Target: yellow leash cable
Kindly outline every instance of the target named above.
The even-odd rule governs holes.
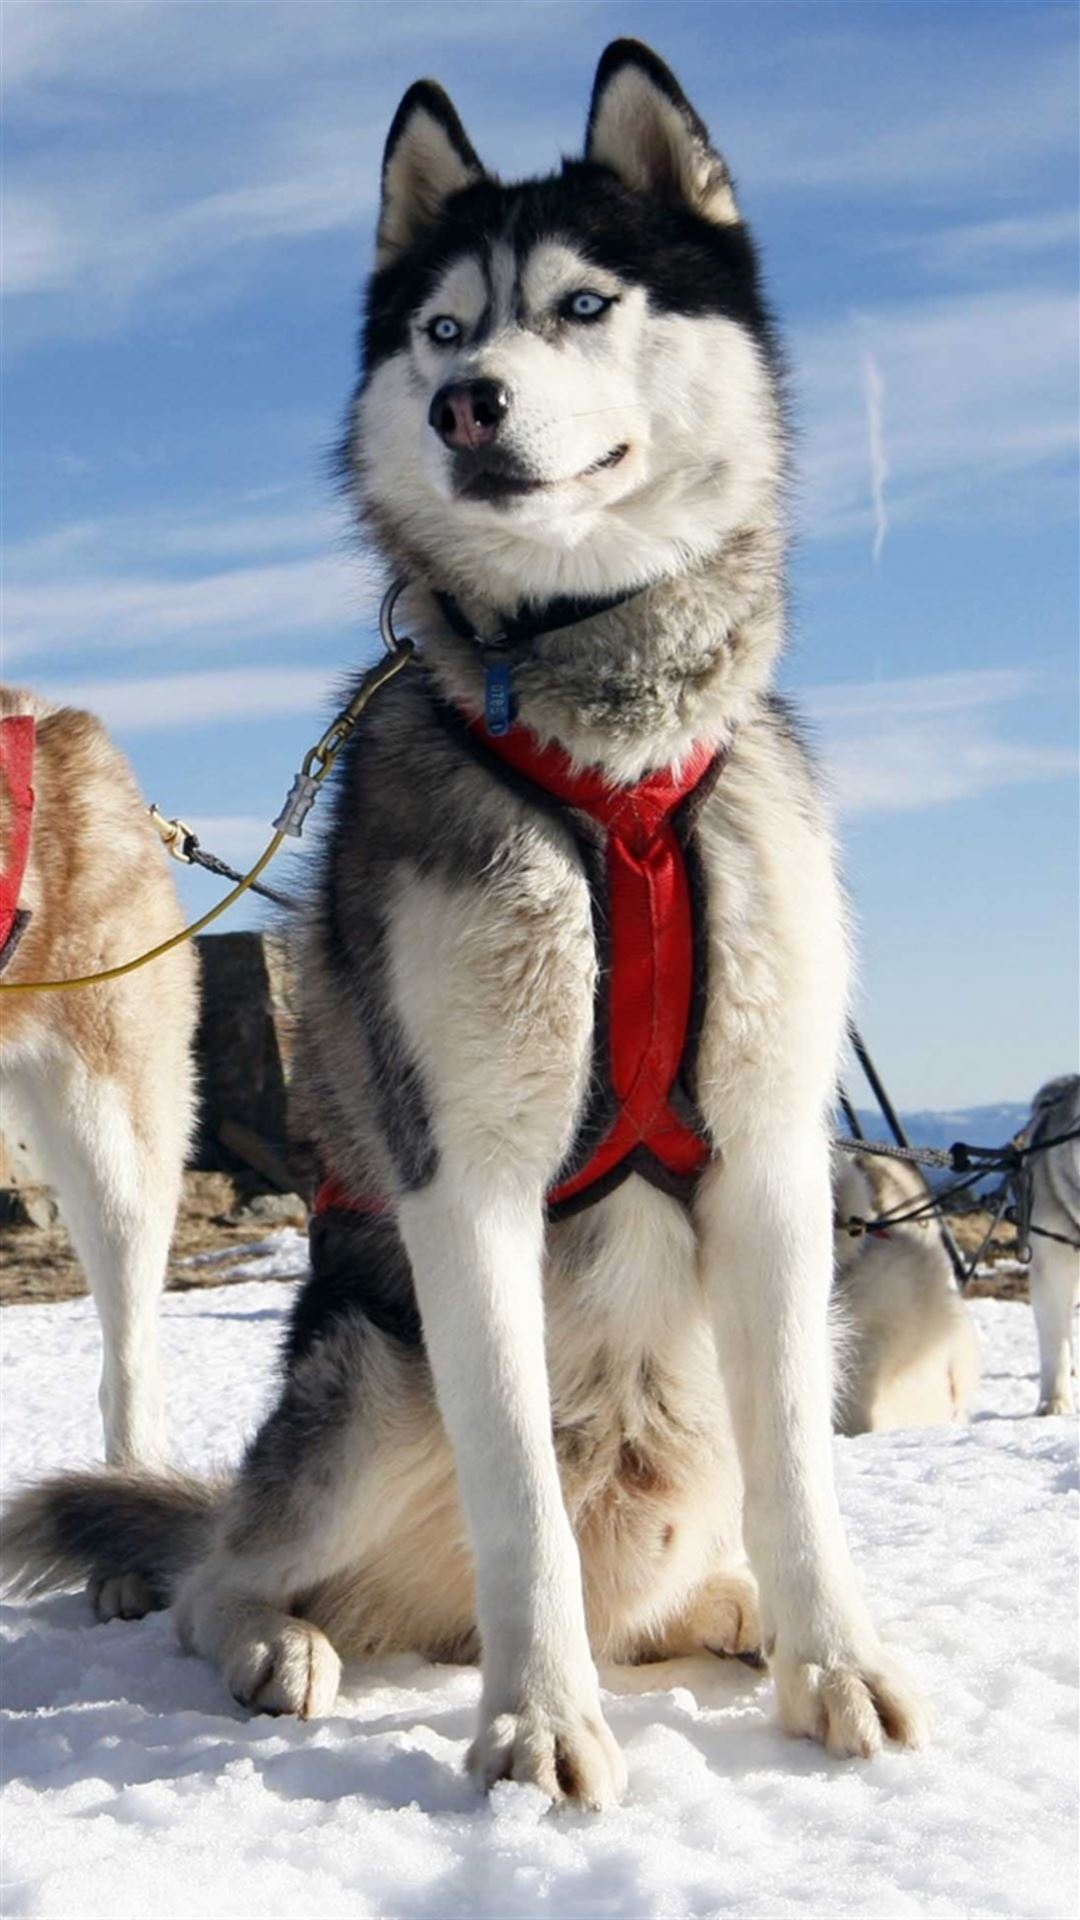
[[[414,657],[415,648],[411,639],[388,638],[386,626],[382,629],[389,656],[365,673],[354,696],[304,758],[302,769],[295,777],[279,818],[272,823],[276,831],[257,861],[224,898],[194,922],[151,949],[123,963],[79,978],[38,982],[0,982],[0,995],[16,995],[70,991],[108,982],[134,972],[199,934],[228,910],[249,889],[275,857],[287,837],[300,839],[304,821],[337,757],[370,699]],[[392,606],[395,588],[386,600]]]
[[[0,994],[26,994],[69,991],[115,980],[133,972],[191,939],[228,910],[262,873],[279,850],[286,836],[284,832],[278,830],[253,867],[225,897],[197,920],[157,946],[130,960],[93,974],[60,981],[28,982],[0,982]]]

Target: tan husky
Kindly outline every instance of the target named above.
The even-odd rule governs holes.
[[[186,944],[129,977],[76,992],[4,997],[0,1035],[4,1131],[22,1140],[55,1193],[99,1312],[104,1347],[101,1398],[107,1460],[113,1465],[158,1463],[164,1455],[163,1405],[158,1362],[158,1308],[193,1115],[192,1042],[197,1004],[195,956]],[[15,912],[8,915],[4,982],[72,978],[120,963],[170,936],[182,925],[178,900],[161,844],[125,760],[92,714],[50,705],[20,689],[0,688],[0,716],[9,744],[18,737],[23,764],[6,749],[0,787],[0,853]],[[103,1614],[130,1610],[123,1580],[98,1581],[95,1599]]]
[[[871,1219],[891,1211],[905,1213],[927,1196],[922,1175],[902,1162],[836,1154],[834,1166],[834,1193],[837,1217],[834,1301],[838,1314],[838,1340],[842,1356],[834,1415],[837,1430],[847,1435],[913,1425],[946,1425],[967,1419],[979,1378],[978,1340],[970,1312],[957,1288],[934,1220],[890,1226],[885,1233],[854,1236],[843,1225],[850,1218]]]

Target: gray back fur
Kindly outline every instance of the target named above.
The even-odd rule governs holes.
[[[1050,1198],[1073,1224],[1074,1231],[1080,1234],[1080,1138],[1073,1138],[1035,1156],[1032,1165],[1034,1219],[1037,1225],[1040,1198]],[[1031,1119],[1024,1134],[1029,1145],[1055,1139],[1080,1127],[1080,1074],[1060,1076],[1044,1084],[1034,1097]]]

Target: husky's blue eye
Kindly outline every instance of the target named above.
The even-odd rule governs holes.
[[[459,322],[450,315],[436,315],[427,324],[426,331],[433,342],[440,345],[452,345],[462,337],[462,328]]]
[[[564,305],[564,311],[568,317],[586,321],[597,319],[614,304],[613,298],[600,295],[588,290],[581,290],[570,295]]]

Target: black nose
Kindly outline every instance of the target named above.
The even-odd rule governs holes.
[[[476,448],[493,441],[510,406],[510,394],[501,383],[488,379],[478,379],[473,381],[446,384],[436,392],[429,409],[428,422],[450,448]]]

